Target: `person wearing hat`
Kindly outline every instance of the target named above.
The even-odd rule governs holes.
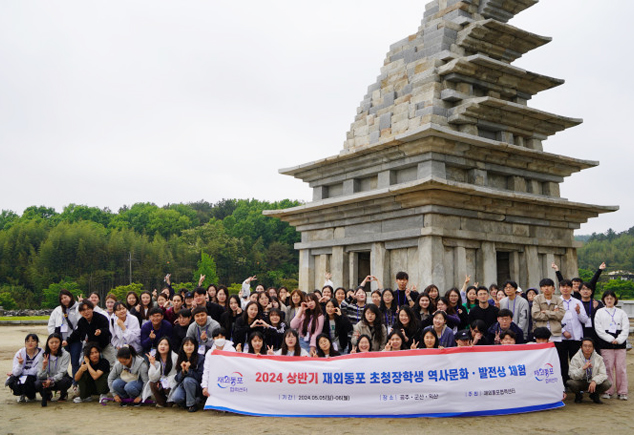
[[[457,346],[458,347],[471,347],[472,345],[472,339],[471,334],[469,330],[461,330],[456,333],[455,338]]]
[[[184,298],[185,303],[184,307],[191,310],[193,307],[194,296],[193,292],[186,292]]]

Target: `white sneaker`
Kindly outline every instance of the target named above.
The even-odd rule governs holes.
[[[628,400],[628,396],[626,395],[620,395],[617,397],[621,400]]]
[[[27,399],[25,395],[22,395],[18,397],[17,400],[18,403],[26,403],[27,401]]]
[[[78,396],[73,399],[74,404],[75,403],[79,403],[90,402],[92,401],[92,397],[91,396],[87,397],[86,398],[82,400],[83,399],[79,396]]]
[[[106,400],[108,396],[106,395],[108,394],[101,394],[99,397],[99,403],[104,403]]]
[[[604,399],[611,399],[611,395],[606,393],[602,395],[601,398]]]

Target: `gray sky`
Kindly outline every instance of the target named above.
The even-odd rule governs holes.
[[[400,0],[382,1],[324,0],[317,2],[283,0],[227,2],[211,1],[71,1],[59,2],[14,0],[0,3],[0,160],[2,164],[0,207],[21,213],[29,205],[48,205],[60,210],[70,203],[118,209],[121,205],[149,201],[158,204],[204,200],[214,202],[224,198],[291,199],[310,200],[312,190],[305,184],[276,171],[338,153],[368,86],[375,82],[389,45],[418,30],[427,1]],[[544,145],[546,151],[602,162],[600,166],[569,177],[562,185],[562,195],[570,200],[605,205],[619,205],[621,210],[590,221],[578,233],[604,232],[610,227],[620,232],[634,225],[634,205],[627,193],[634,183],[630,130],[634,90],[630,76],[633,59],[630,30],[634,1],[544,0],[512,19],[511,24],[554,39],[551,43],[521,58],[513,65],[566,80],[566,84],[533,98],[529,106],[563,115],[584,118],[584,124],[553,136]]]

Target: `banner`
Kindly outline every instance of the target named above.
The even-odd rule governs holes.
[[[464,348],[429,349],[353,354],[329,359],[279,356],[258,356],[247,354],[216,351],[211,355],[210,370],[207,374],[209,394],[205,408],[258,416],[313,417],[440,417],[497,415],[553,409],[563,406],[562,398],[564,389],[561,377],[558,356],[553,343],[499,346],[479,346]]]

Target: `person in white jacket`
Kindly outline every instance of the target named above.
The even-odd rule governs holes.
[[[48,327],[48,334],[58,333],[62,337],[62,341],[66,341],[71,334],[76,329],[81,316],[78,311],[78,306],[72,293],[65,289],[62,289],[59,294],[59,299],[60,305],[54,309],[49,318]],[[72,368],[72,372],[73,378],[79,368],[82,350],[82,342],[74,342],[67,345],[65,350],[70,353]]]
[[[116,302],[114,308],[115,318],[111,319],[110,323],[111,341],[112,346],[117,350],[122,347],[128,345],[133,347],[138,353],[142,353],[141,340],[141,332],[138,319],[137,317],[130,314],[124,304],[120,302]]]
[[[623,310],[616,307],[618,300],[616,295],[613,291],[609,290],[602,295],[602,301],[605,306],[597,311],[595,317],[595,330],[599,339],[599,345],[606,367],[608,377],[612,384],[610,388],[601,398],[610,399],[616,389],[619,399],[624,400],[628,400],[628,381],[626,369],[626,342],[629,332],[630,325],[628,316]]]
[[[148,371],[148,381],[145,385],[142,394],[143,400],[153,396],[156,402],[156,407],[166,407],[171,401],[170,399],[177,384],[175,378],[177,371],[177,364],[178,354],[172,351],[171,343],[168,337],[162,337],[157,345],[156,353],[147,354],[149,368]]]
[[[43,407],[47,406],[47,402],[51,400],[52,396],[52,391],[60,391],[59,401],[65,401],[67,397],[67,389],[72,385],[72,380],[68,374],[68,368],[70,361],[70,355],[61,347],[62,339],[59,334],[53,333],[47,339],[45,350],[39,365],[37,373],[37,378],[35,382],[35,389],[41,394]]]
[[[564,280],[559,283],[559,288],[565,312],[564,316],[561,322],[562,330],[561,342],[556,344],[557,350],[559,355],[562,377],[565,385],[569,377],[569,365],[568,361],[578,352],[581,346],[581,341],[583,337],[583,325],[589,319],[581,301],[572,297],[572,282],[569,280]]]
[[[28,333],[25,339],[25,346],[17,351],[13,359],[12,371],[4,386],[9,386],[15,396],[19,396],[18,403],[34,400],[36,395],[35,383],[38,370],[41,364],[43,353],[42,349],[38,347],[39,342],[39,338],[36,334]]]
[[[590,338],[583,338],[581,348],[575,355],[570,362],[569,375],[570,379],[566,382],[571,391],[575,393],[575,403],[581,403],[583,398],[583,391],[588,392],[591,399],[598,404],[602,403],[599,396],[610,388],[612,384],[608,379],[606,369],[603,358],[594,350],[594,341]]]

